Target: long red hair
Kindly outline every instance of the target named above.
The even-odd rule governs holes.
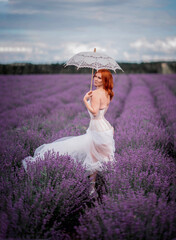
[[[101,73],[101,77],[103,82],[103,88],[107,91],[110,96],[110,101],[111,101],[114,95],[114,92],[112,91],[113,87],[113,79],[112,75],[110,71],[106,69],[99,69],[99,70],[95,72],[94,77],[96,73]]]

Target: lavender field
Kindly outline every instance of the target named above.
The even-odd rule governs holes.
[[[52,152],[45,153],[45,158],[31,165],[27,174],[22,165],[22,159],[29,155],[33,156],[35,149],[42,144],[51,142],[61,137],[84,134],[89,124],[89,114],[83,102],[83,97],[90,87],[91,74],[60,74],[56,75],[0,75],[0,142],[1,174],[0,189],[1,193],[0,206],[0,239],[31,239],[98,240],[135,240],[176,240],[176,75],[144,74],[113,74],[114,80],[114,96],[105,117],[114,128],[115,132],[114,136],[116,148],[115,155],[116,162],[107,166],[98,178],[101,186],[99,192],[99,200],[95,201],[89,193],[90,182],[85,173],[85,169],[78,163],[74,163],[70,156]]]

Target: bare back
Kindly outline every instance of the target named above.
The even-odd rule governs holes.
[[[110,100],[110,95],[108,95],[107,91],[103,89],[97,89],[99,90],[94,90],[99,94],[100,98],[100,110],[105,108],[109,106]]]

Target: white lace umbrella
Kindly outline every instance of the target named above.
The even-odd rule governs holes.
[[[67,61],[64,67],[68,66],[69,65],[73,65],[77,66],[77,69],[86,67],[88,68],[92,68],[92,72],[91,85],[90,90],[92,90],[93,68],[94,69],[98,70],[101,69],[110,69],[114,71],[116,74],[116,69],[122,70],[124,72],[114,59],[103,53],[98,53],[96,52],[96,48],[94,48],[94,52],[81,52],[77,54],[76,54]]]

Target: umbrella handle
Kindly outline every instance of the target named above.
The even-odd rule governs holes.
[[[92,86],[93,74],[94,69],[92,67],[92,73],[91,82],[90,91],[92,91]],[[96,48],[94,48],[94,52],[96,52]]]
[[[92,71],[91,82],[90,91],[92,91],[92,86],[93,74],[94,69],[92,69]]]

